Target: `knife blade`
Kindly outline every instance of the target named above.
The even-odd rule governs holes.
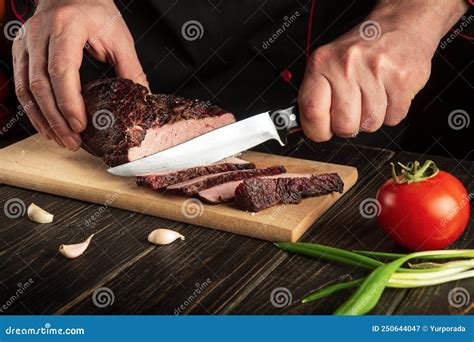
[[[283,147],[285,145],[288,131],[298,126],[297,115],[298,109],[296,105],[291,107],[265,112],[217,129],[155,154],[108,169],[110,173],[120,176],[133,176],[171,172],[188,168],[211,164],[251,148],[264,142],[273,139],[278,141]]]

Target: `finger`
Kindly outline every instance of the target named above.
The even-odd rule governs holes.
[[[350,83],[343,77],[336,75],[330,81],[332,93],[331,102],[331,128],[334,133],[342,137],[352,137],[357,135],[360,126],[361,106],[361,92],[358,86],[354,83]]]
[[[361,118],[359,130],[365,132],[376,132],[383,124],[387,108],[387,96],[382,84],[378,84],[374,79],[370,81],[367,80],[361,84],[362,103],[361,108]]]
[[[133,39],[127,30],[125,38],[123,39],[118,39],[114,41],[114,45],[113,60],[115,72],[118,77],[126,78],[143,85],[148,88],[149,86],[146,76],[140,63],[137,55]]]
[[[83,52],[83,47],[86,42],[87,37],[85,32],[77,31],[70,31],[51,36],[49,46],[48,71],[55,97],[57,106],[61,114],[67,121],[74,132],[79,133],[85,129],[87,124],[87,120],[84,101],[81,94],[81,85],[79,71],[82,62]]]
[[[14,42],[12,49],[13,57],[13,62],[12,62],[14,74],[15,93],[24,111],[25,111],[33,126],[39,133],[48,138],[53,136],[46,131],[49,125],[42,114],[37,105],[32,94],[29,90],[28,83],[28,55],[25,49],[23,41],[18,40]]]
[[[331,96],[331,88],[329,83],[325,77],[318,73],[307,70],[305,74],[304,79],[300,88],[298,99],[300,110],[300,119],[303,130],[306,136],[310,139],[317,142],[326,141],[332,137],[330,118]]]
[[[80,146],[81,141],[79,135],[73,131],[62,115],[57,107],[53,91],[47,71],[48,45],[48,39],[42,39],[38,34],[29,34],[27,37],[27,45],[29,53],[29,84],[30,90],[51,128],[63,144],[70,150],[77,150]]]
[[[387,92],[388,103],[386,115],[383,123],[388,126],[395,126],[399,124],[406,116],[409,110],[412,100],[412,96],[403,91],[398,90],[398,92],[388,89]]]

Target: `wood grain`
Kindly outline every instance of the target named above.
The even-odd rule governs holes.
[[[81,200],[179,221],[272,241],[295,241],[333,204],[343,195],[335,193],[325,196],[309,198],[296,205],[276,206],[255,214],[243,211],[230,204],[214,205],[206,205],[197,200],[190,201],[185,198],[160,193],[151,189],[137,186],[133,178],[116,177],[107,172],[103,163],[99,158],[94,157],[82,150],[74,153],[58,147],[53,142],[36,135],[0,150],[0,157],[4,162],[0,167],[0,182],[7,184]],[[242,158],[255,163],[259,168],[275,165],[284,165],[288,172],[303,173],[318,173],[337,172],[345,184],[344,189],[346,193],[357,181],[357,168],[302,159],[284,157],[253,151],[243,153]]]

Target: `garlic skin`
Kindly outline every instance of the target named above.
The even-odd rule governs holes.
[[[28,216],[31,221],[43,224],[45,223],[49,223],[53,222],[54,216],[54,215],[46,211],[35,204],[33,203],[32,203],[28,206],[27,213]]]
[[[166,229],[156,229],[151,232],[148,236],[148,241],[156,245],[166,245],[171,243],[178,239],[185,240],[185,237],[177,232],[172,230]]]
[[[59,253],[63,255],[65,257],[69,259],[73,259],[78,257],[84,253],[84,252],[88,247],[94,234],[92,234],[88,239],[83,242],[77,244],[65,245],[64,244],[60,245],[59,249]]]

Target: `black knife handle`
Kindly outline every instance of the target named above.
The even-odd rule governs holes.
[[[299,108],[297,103],[295,103],[290,106],[270,111],[269,114],[272,119],[281,139],[286,145],[287,139],[287,135],[301,130],[301,127],[299,119]]]

